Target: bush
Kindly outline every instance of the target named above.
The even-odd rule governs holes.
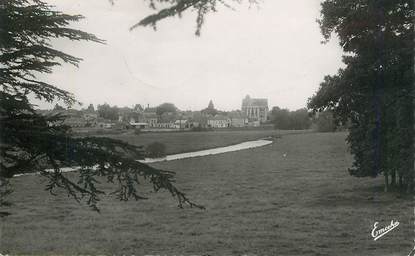
[[[336,127],[332,112],[325,111],[324,112],[320,112],[318,117],[316,119],[316,130],[319,132],[332,132],[336,131]]]
[[[310,128],[311,124],[311,120],[308,113],[307,109],[303,108],[295,111],[290,111],[287,109],[282,109],[278,107],[274,107],[271,112],[270,117],[275,129],[288,130],[305,130]]]
[[[134,129],[134,134],[136,135],[140,135],[141,133],[141,129],[137,128]]]
[[[148,157],[155,158],[164,157],[166,154],[166,146],[162,143],[158,142],[154,142],[146,146],[146,156]]]

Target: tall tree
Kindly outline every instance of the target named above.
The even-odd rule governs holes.
[[[105,104],[97,106],[97,110],[100,117],[110,120],[112,120],[114,121],[118,119],[119,110],[117,106],[110,106],[109,104],[105,103]]]
[[[93,104],[90,104],[87,109],[88,112],[95,112],[95,109]]]
[[[71,137],[69,127],[62,124],[62,117],[58,114],[46,116],[38,114],[29,100],[30,95],[48,102],[60,100],[70,106],[77,102],[72,94],[53,85],[37,79],[38,73],[51,73],[53,67],[65,62],[77,66],[81,59],[53,48],[51,40],[55,38],[64,38],[76,41],[91,41],[99,43],[104,42],[91,34],[69,27],[70,23],[79,21],[83,17],[78,15],[68,15],[60,12],[40,0],[1,0],[0,5],[0,125],[0,188],[3,196],[10,192],[7,188],[8,180],[18,174],[38,172],[49,180],[46,189],[53,193],[56,188],[62,188],[77,201],[86,200],[87,204],[96,210],[100,194],[104,193],[98,184],[97,177],[105,177],[106,181],[117,184],[115,193],[120,200],[137,199],[143,198],[138,191],[140,179],[145,179],[152,183],[155,190],[166,189],[177,198],[180,206],[185,203],[199,207],[188,200],[186,196],[173,185],[174,173],[157,169],[137,161],[143,156],[141,148],[107,138],[87,137],[83,138]],[[78,170],[78,180],[71,180],[62,171],[62,167],[71,166]],[[5,204],[2,195],[0,203]]]
[[[288,109],[282,109],[278,107],[273,107],[270,114],[271,121],[274,125],[274,129],[291,130],[302,130],[309,129],[311,124],[311,120],[308,113],[307,109],[304,108],[293,111],[289,111]]]
[[[354,156],[354,166],[349,172],[357,177],[384,175],[385,179],[385,189],[397,185],[408,191],[413,191],[414,173],[414,50],[413,44],[414,36],[414,2],[407,0],[327,0],[322,3],[320,26],[325,39],[329,40],[333,33],[337,34],[340,40],[340,45],[346,53],[343,60],[347,67],[340,70],[336,76],[326,76],[318,91],[309,101],[309,107],[316,111],[330,110],[334,113],[336,120],[351,123],[347,140]]]
[[[274,128],[277,129],[287,130],[291,128],[291,124],[290,113],[288,109],[282,109],[278,107],[273,107],[270,114],[271,114],[271,121],[274,125]]]
[[[156,114],[159,116],[163,115],[165,113],[176,113],[178,109],[177,108],[173,103],[164,103],[158,106],[157,106],[156,110]]]
[[[311,120],[308,112],[306,108],[302,108],[291,112],[290,114],[292,121],[292,129],[297,130],[302,130],[309,129],[311,125]]]

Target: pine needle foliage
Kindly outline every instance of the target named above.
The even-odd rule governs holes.
[[[180,207],[186,204],[192,207],[204,208],[192,202],[179,190],[174,185],[174,172],[160,170],[136,161],[143,158],[143,149],[120,141],[107,138],[89,137],[72,137],[71,128],[63,124],[64,116],[59,114],[51,115],[43,115],[38,113],[30,102],[30,96],[48,102],[59,100],[70,106],[76,102],[73,94],[37,78],[40,73],[51,73],[53,67],[66,63],[77,66],[81,59],[55,49],[51,41],[56,38],[64,38],[75,41],[90,41],[103,44],[104,41],[91,34],[70,27],[71,23],[76,22],[84,17],[77,15],[68,15],[58,11],[53,7],[40,0],[1,0],[0,5],[0,126],[0,206],[8,205],[4,198],[12,191],[8,181],[19,174],[36,173],[47,178],[48,182],[45,188],[53,194],[60,188],[77,201],[86,203],[95,210],[99,211],[98,204],[101,196],[107,192],[100,189],[99,182],[103,180],[117,185],[115,191],[110,191],[119,199],[125,201],[132,199],[144,199],[138,188],[144,179],[152,184],[155,191],[166,190],[176,197]],[[67,166],[78,170],[77,180],[72,180],[63,172]]]
[[[202,27],[204,24],[206,15],[213,12],[217,12],[219,6],[223,6],[227,8],[234,9],[231,4],[234,3],[241,4],[245,0],[148,0],[150,9],[151,8],[158,11],[157,12],[144,18],[129,28],[132,30],[140,26],[150,26],[156,29],[157,23],[169,17],[181,17],[185,11],[196,13],[196,29],[195,34],[200,37]],[[256,5],[258,2],[258,0],[246,0],[251,5]]]

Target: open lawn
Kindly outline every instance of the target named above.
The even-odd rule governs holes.
[[[122,140],[131,144],[144,146],[157,141],[166,144],[166,153],[171,154],[187,152],[236,144],[250,140],[254,140],[266,137],[285,134],[302,133],[311,132],[309,131],[286,131],[269,129],[267,130],[261,130],[222,130],[198,132],[149,132],[136,135],[132,132],[121,134],[108,134],[102,136]]]
[[[147,193],[151,199],[144,201],[120,202],[110,197],[104,198],[101,203],[102,214],[98,214],[70,200],[65,195],[50,196],[40,187],[41,179],[35,176],[18,177],[13,181],[17,191],[9,198],[16,204],[10,208],[12,215],[1,219],[0,253],[21,254],[55,254],[178,255],[335,255],[407,255],[413,246],[414,231],[413,202],[410,198],[404,198],[382,192],[382,179],[358,178],[350,177],[347,171],[352,161],[344,141],[346,133],[309,133],[284,135],[274,143],[265,147],[217,155],[154,164],[155,166],[177,172],[177,184],[194,200],[206,206],[207,210],[189,209],[178,209],[175,201],[166,193]],[[399,221],[400,225],[377,241],[373,241],[370,234],[376,220],[382,228],[392,220]],[[184,143],[194,141],[189,138]]]

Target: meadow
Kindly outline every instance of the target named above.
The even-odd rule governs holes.
[[[166,145],[166,153],[171,154],[188,152],[212,148],[237,144],[245,141],[254,140],[271,136],[280,136],[284,134],[293,134],[311,132],[307,130],[283,130],[265,129],[263,130],[220,130],[200,132],[147,132],[135,135],[133,131],[121,134],[111,134],[101,135],[103,136],[124,141],[131,144],[141,146],[145,146],[153,142],[160,142]]]
[[[165,192],[152,193],[149,186],[142,187],[149,200],[121,202],[110,196],[103,198],[100,204],[102,213],[97,213],[69,199],[63,194],[51,196],[42,189],[43,180],[36,176],[26,176],[13,179],[16,191],[9,199],[15,204],[8,210],[13,214],[1,219],[0,253],[50,255],[97,255],[277,255],[407,255],[413,246],[414,230],[413,200],[409,197],[383,193],[382,178],[357,178],[349,176],[347,169],[351,166],[352,160],[345,143],[346,133],[303,133],[299,134],[284,134],[272,144],[264,147],[217,155],[153,164],[159,168],[175,171],[177,175],[177,186],[187,193],[191,199],[205,206],[206,210],[186,208],[179,209],[175,200]],[[382,228],[392,221],[399,221],[401,225],[375,242],[371,236],[374,222],[378,222]]]

